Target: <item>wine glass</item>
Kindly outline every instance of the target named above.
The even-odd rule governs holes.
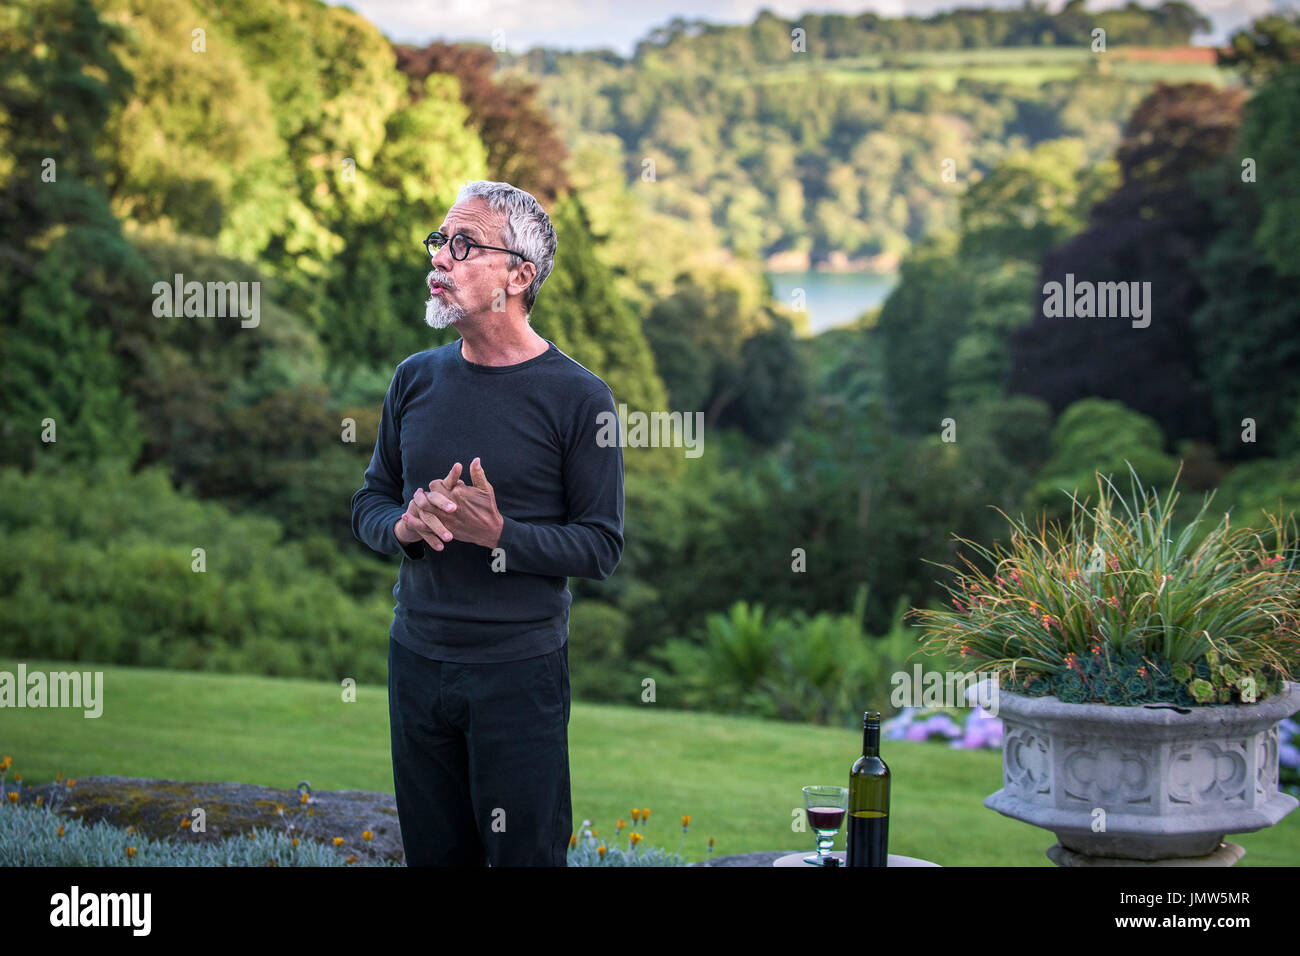
[[[817,837],[817,856],[804,857],[804,862],[815,866],[824,866],[835,837],[842,825],[848,802],[848,788],[840,786],[804,786],[803,791],[806,811],[809,822]]]

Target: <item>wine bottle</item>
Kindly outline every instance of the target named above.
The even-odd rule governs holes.
[[[846,860],[846,866],[887,866],[890,789],[890,771],[879,755],[880,713],[867,711],[864,715],[863,753],[852,766],[849,787],[849,818]]]

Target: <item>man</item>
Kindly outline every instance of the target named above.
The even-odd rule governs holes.
[[[529,327],[528,314],[554,260],[556,237],[549,219],[533,196],[506,183],[475,181],[464,186],[441,226],[425,242],[432,259],[425,322],[436,329],[455,324],[460,341],[414,354],[399,364],[383,404],[378,439],[361,488],[352,498],[352,528],[359,539],[381,554],[403,552],[389,643],[389,706],[396,800],[407,865],[467,866],[564,865],[572,826],[567,737],[570,702],[567,645],[570,595],[566,576],[606,579],[616,568],[623,550],[623,462],[620,441],[596,440],[604,423],[618,421],[610,387]]]

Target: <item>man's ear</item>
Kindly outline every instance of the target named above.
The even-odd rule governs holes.
[[[524,262],[517,270],[517,278],[511,279],[508,283],[508,290],[513,289],[520,293],[527,289],[535,277],[537,271],[535,265],[530,262]],[[522,283],[515,289],[517,281]]]

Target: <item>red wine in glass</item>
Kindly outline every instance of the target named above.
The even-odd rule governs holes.
[[[834,834],[841,828],[846,808],[838,807],[819,806],[806,808],[810,827],[816,830],[829,831]]]
[[[826,865],[836,833],[841,829],[848,804],[848,789],[841,786],[809,786],[803,788],[806,817],[810,827],[816,835],[817,850],[816,855],[804,858],[804,862],[818,866]]]

